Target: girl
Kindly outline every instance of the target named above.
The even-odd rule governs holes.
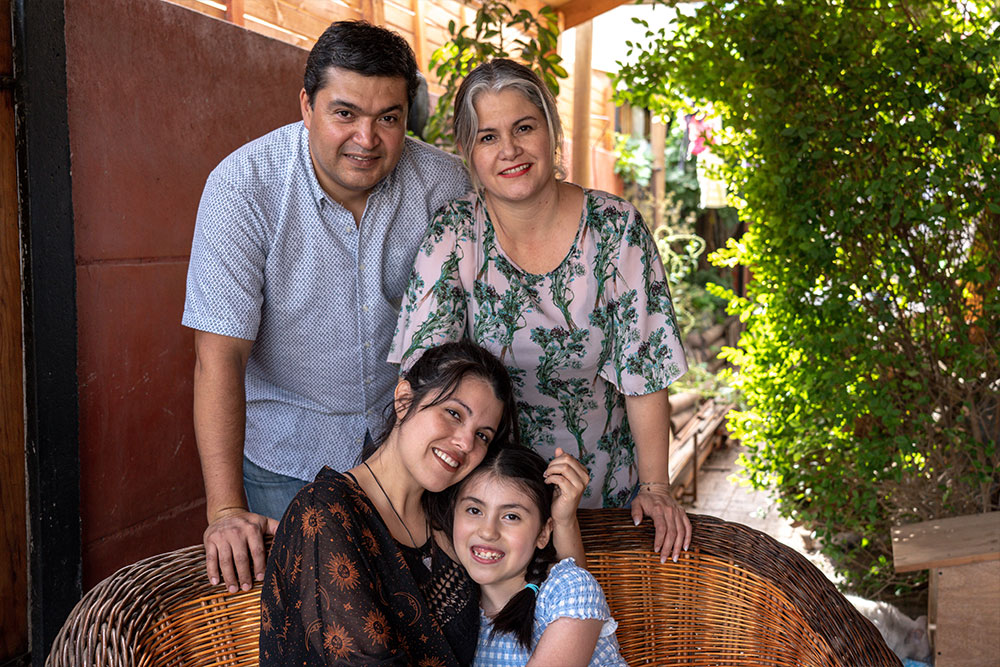
[[[614,633],[616,626],[599,583],[570,557],[558,562],[550,538],[553,526],[550,509],[555,486],[557,496],[577,494],[576,468],[546,469],[546,461],[532,450],[518,447],[501,450],[488,458],[449,493],[452,512],[444,517],[456,556],[480,589],[481,620],[474,665],[478,667],[507,667],[527,665],[594,666],[625,666]]]

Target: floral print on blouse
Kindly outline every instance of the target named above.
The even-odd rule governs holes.
[[[648,394],[665,388],[688,369],[663,267],[651,235],[637,210],[623,199],[601,191],[584,190],[585,204],[575,241],[559,266],[545,275],[526,273],[504,254],[482,199],[474,193],[445,205],[432,219],[416,259],[388,360],[408,369],[425,348],[467,336],[493,352],[503,361],[516,384],[522,440],[550,459],[558,446],[577,457],[591,472],[591,481],[580,506],[623,506],[637,481],[635,449],[626,415],[624,396]]]

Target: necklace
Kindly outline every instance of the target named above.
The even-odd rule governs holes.
[[[377,477],[366,461],[362,462],[377,485],[382,492],[390,508],[393,512],[399,522],[403,527],[411,541],[412,546],[419,551],[421,548],[417,544],[412,534],[408,528],[405,522],[399,514],[387,493]],[[431,569],[431,563],[432,559],[430,553],[422,559],[423,563],[427,569]]]

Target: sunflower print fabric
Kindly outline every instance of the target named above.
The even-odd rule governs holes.
[[[391,535],[363,490],[350,478],[324,467],[313,484],[307,485],[293,500],[281,522],[269,554],[261,602],[260,666],[393,665],[423,667],[450,667],[472,662],[478,625],[478,601],[473,584],[461,568],[441,552],[435,552],[431,569],[423,565],[420,550],[402,547]],[[447,604],[431,609],[424,592],[431,591],[436,600],[442,599],[440,581],[448,582]]]
[[[652,237],[637,210],[623,199],[601,191],[585,190],[585,204],[576,238],[560,266],[544,275],[526,273],[504,254],[482,199],[474,194],[447,204],[433,217],[417,256],[388,359],[408,369],[426,347],[467,337],[489,349],[503,361],[513,378],[517,394],[521,434],[524,442],[550,459],[558,446],[577,457],[592,473],[581,507],[621,506],[628,501],[637,479],[635,447],[627,420],[625,395],[645,395],[665,388],[688,370],[664,271]]]

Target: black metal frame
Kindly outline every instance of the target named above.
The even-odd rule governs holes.
[[[27,481],[28,497],[31,640],[32,664],[41,667],[57,632],[80,597],[82,585],[79,464],[75,255],[67,98],[64,0],[13,0],[13,18],[18,168],[22,239]]]

